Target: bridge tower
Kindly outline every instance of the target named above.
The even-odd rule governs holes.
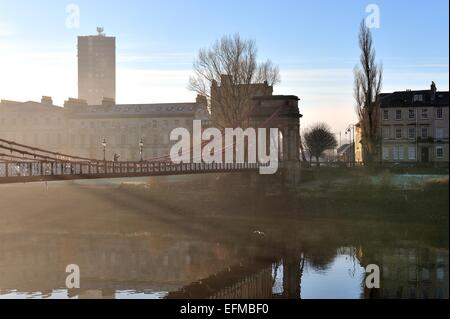
[[[256,127],[258,126],[270,128],[278,128],[280,133],[279,140],[279,147],[280,151],[279,158],[282,165],[281,172],[285,186],[293,187],[299,184],[300,180],[300,120],[302,116],[300,113],[298,105],[299,97],[291,95],[274,95],[272,96],[262,96],[253,98],[253,105],[251,117],[252,126]]]

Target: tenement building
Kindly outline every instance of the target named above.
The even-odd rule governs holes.
[[[380,99],[381,117],[380,121],[381,137],[381,159],[384,164],[407,163],[412,164],[425,163],[448,167],[449,155],[449,91],[438,92],[433,81],[430,90],[411,91],[411,90],[381,94]]]

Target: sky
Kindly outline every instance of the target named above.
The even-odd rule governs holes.
[[[233,0],[221,1],[199,0],[84,0],[80,1],[48,0],[0,0],[0,98],[23,101],[30,100],[39,101],[42,95],[52,96],[56,104],[61,105],[69,97],[77,97],[76,36],[96,34],[96,26],[104,27],[106,35],[117,36],[117,103],[132,103],[190,102],[195,100],[195,93],[188,90],[187,86],[193,62],[200,48],[208,47],[224,35],[238,33],[244,38],[256,40],[258,48],[258,60],[270,59],[281,68],[281,83],[274,88],[274,94],[291,94],[299,96],[301,112],[304,116],[302,126],[306,127],[320,121],[327,122],[335,132],[343,132],[349,124],[356,122],[353,93],[353,69],[358,64],[360,55],[357,39],[360,22],[369,16],[378,60],[384,65],[384,92],[409,89],[428,89],[431,81],[435,81],[439,90],[449,90],[449,0],[368,0]],[[73,19],[75,11],[79,9],[79,19]]]

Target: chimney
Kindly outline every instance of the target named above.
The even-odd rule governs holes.
[[[436,97],[437,89],[436,85],[434,81],[432,81],[431,85],[430,89],[431,87],[431,100],[434,101]]]
[[[226,74],[222,74],[221,77],[221,86],[224,87],[222,86],[227,86],[232,84],[232,77],[230,75]]]
[[[206,96],[199,94],[198,93],[196,100],[197,108],[203,110],[207,110],[208,101],[207,100]]]
[[[41,104],[49,105],[53,105],[53,102],[52,97],[48,96],[42,96],[41,100]]]
[[[83,107],[83,106],[87,107],[88,105],[87,101],[83,99],[81,99],[69,98],[68,100],[64,102],[64,108],[69,108],[67,109],[78,107]]]
[[[117,103],[115,103],[115,99],[113,98],[103,97],[102,102],[102,106],[113,106]]]

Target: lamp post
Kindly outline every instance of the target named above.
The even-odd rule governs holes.
[[[107,143],[105,137],[102,142],[103,150],[103,161],[106,161],[106,151]]]
[[[355,159],[355,125],[351,124],[350,124],[347,129],[345,133],[346,135],[349,134],[350,138],[350,142],[352,149],[352,158],[353,156],[352,164],[353,166]],[[350,162],[350,159],[349,160]]]
[[[140,160],[142,163],[143,159],[143,151],[144,143],[142,138],[141,138],[139,143],[140,153]]]
[[[340,161],[339,154],[338,149],[339,151],[339,149],[342,145],[342,136],[341,131],[334,133],[335,136],[339,135],[339,143],[337,147],[335,149],[336,153],[336,157],[338,161]]]

